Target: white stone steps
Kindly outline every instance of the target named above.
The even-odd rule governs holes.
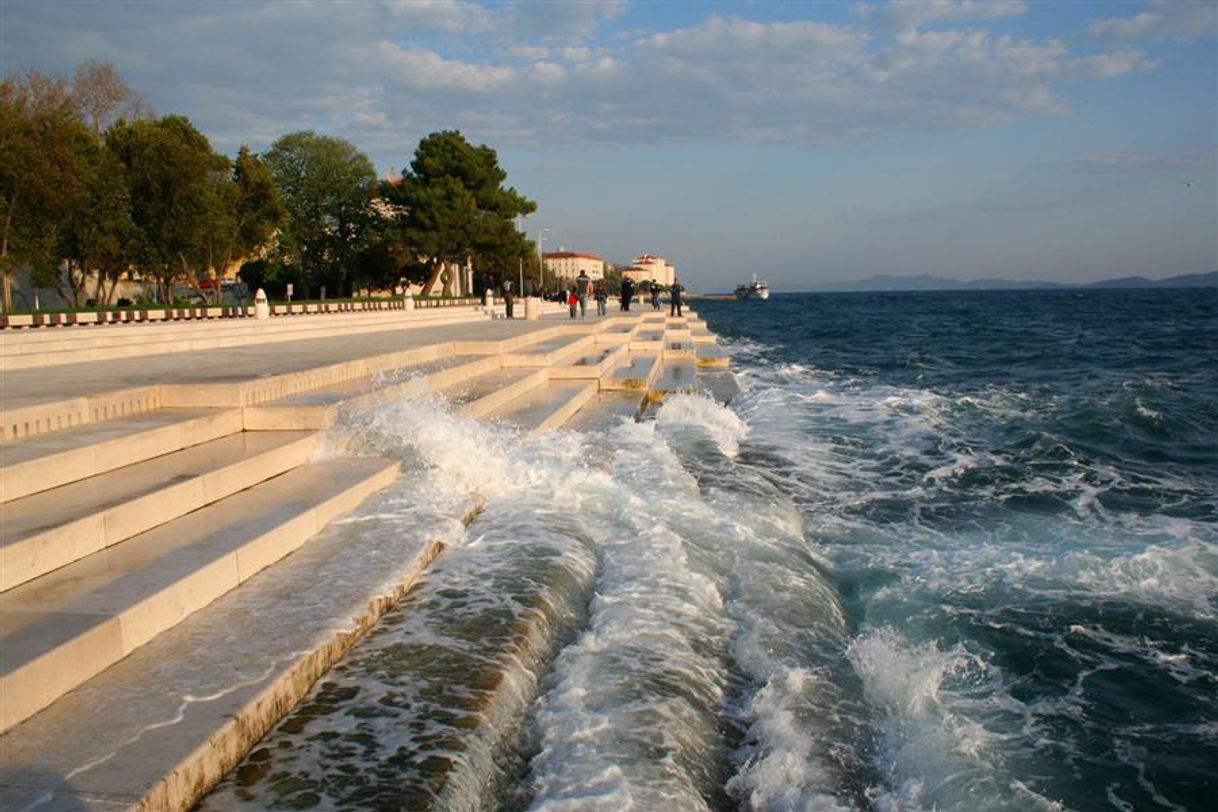
[[[596,354],[582,355],[550,368],[550,379],[599,379],[621,363],[628,353],[628,344],[624,342],[616,346],[606,346],[598,345]]]
[[[561,427],[590,400],[597,395],[598,387],[597,381],[577,380],[552,380],[546,385],[537,387],[487,415],[490,419],[497,420],[537,433]]]
[[[712,344],[699,344],[695,343],[695,356],[698,368],[726,368],[730,366],[730,354],[725,350]]]
[[[660,367],[660,360],[658,355],[652,354],[638,354],[631,352],[628,357],[625,365],[614,369],[600,379],[600,387],[601,391],[626,389],[633,390],[647,390],[658,374]]]
[[[662,353],[662,357],[666,360],[682,359],[687,360],[695,360],[695,346],[686,332],[683,338],[681,333],[670,331],[666,336]]]
[[[704,391],[717,401],[726,404],[742,392],[741,388],[734,374],[729,371],[712,370],[714,371],[699,371],[697,377],[700,391]]]
[[[0,502],[6,502],[242,431],[241,409],[189,408],[164,408],[83,425],[0,444]]]
[[[169,337],[188,340],[220,335],[259,336],[272,329],[306,335],[311,331],[339,326],[382,323],[408,320],[417,321],[416,314],[399,310],[383,311],[344,312],[303,319],[277,319],[231,318],[178,322],[132,323],[51,328],[0,333],[0,355],[19,355],[31,351],[75,350],[83,343],[98,347],[115,347],[134,344],[154,343]],[[427,317],[426,311],[417,311],[419,317]]]
[[[376,373],[329,386],[290,395],[261,405],[246,407],[244,411],[244,424],[247,431],[319,430],[331,427],[343,410],[358,409],[393,400],[416,396],[436,387],[434,382],[442,380],[447,384],[465,377],[471,377],[486,370],[489,364],[482,359],[472,361],[467,357],[449,356],[413,366],[400,368],[388,373]]]
[[[633,390],[617,390],[615,391],[602,391],[592,398],[574,415],[566,423],[564,427],[569,429],[586,432],[606,429],[624,420],[636,418],[642,411],[645,399],[644,393]]]
[[[427,565],[476,515],[481,503],[464,501],[391,532],[377,524],[337,522],[292,555],[223,596],[4,735],[0,783],[0,810],[188,810],[227,773],[351,646],[406,594]],[[397,499],[396,485],[385,492],[384,498]]]
[[[634,334],[631,338],[629,344],[630,350],[634,352],[660,353],[664,347],[665,332],[661,329],[652,329],[645,327]]]
[[[494,340],[458,340],[453,343],[453,352],[460,355],[502,355],[523,350],[527,351],[528,347],[569,336],[569,330],[556,326],[534,331],[525,332],[513,337]]]
[[[96,346],[91,342],[84,347],[79,340],[71,341],[72,347],[56,351],[35,349],[0,355],[0,372],[93,361],[103,362],[116,359],[173,353],[194,352],[240,346],[250,343],[265,344],[321,338],[331,336],[419,328],[431,325],[488,320],[487,315],[475,308],[438,309],[434,314],[424,311],[403,312],[394,320],[354,320],[341,324],[330,323],[327,317],[308,317],[296,322],[238,320],[239,325],[258,325],[243,333],[213,330],[205,334],[188,337],[173,334],[173,330],[141,342]],[[122,324],[97,329],[132,329]]]
[[[13,407],[10,400],[0,414],[0,441],[4,442],[70,428],[90,423],[147,411],[167,405],[161,402],[161,386],[152,385],[113,390],[90,395],[50,401],[39,402]]]
[[[660,373],[650,385],[648,396],[650,400],[659,401],[672,394],[683,393],[691,394],[699,391],[696,368],[695,363],[687,358],[677,360],[665,360]]]
[[[0,591],[7,590],[303,464],[309,461],[317,446],[317,435],[312,432],[241,432],[6,503],[0,528]]]
[[[182,517],[0,595],[0,729],[7,730],[295,549],[330,521],[397,477],[398,463],[386,460],[338,458],[306,465]]]
[[[507,368],[494,373],[490,373],[471,380],[468,387],[457,396],[456,402],[459,406],[458,412],[466,417],[481,418],[532,390],[546,385],[549,380],[549,369]]]
[[[549,338],[504,354],[502,358],[504,367],[521,366],[530,366],[535,367],[556,365],[595,348],[595,337],[590,334],[576,335],[566,334]]]

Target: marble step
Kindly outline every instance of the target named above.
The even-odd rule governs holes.
[[[730,364],[730,354],[725,350],[712,344],[698,344],[695,340],[695,356],[698,368],[728,368]]]
[[[629,344],[623,341],[617,344],[598,344],[587,354],[582,354],[567,359],[562,363],[550,367],[550,380],[563,379],[587,379],[598,380],[623,362],[629,351]]]
[[[401,527],[374,522],[336,522],[294,553],[223,596],[4,735],[0,783],[0,809],[46,812],[133,809],[148,811],[188,810],[250,750],[371,627],[409,591],[425,568],[449,543],[457,543],[481,507],[480,501],[464,499],[444,508],[429,509]],[[372,498],[394,501],[414,483],[402,482]]]
[[[370,407],[396,399],[405,399],[452,384],[495,368],[494,359],[471,359],[467,356],[450,356],[432,361],[353,379],[329,386],[290,395],[256,406],[244,408],[244,425],[247,430],[258,431],[300,430],[305,429],[321,430],[332,426],[342,412]]]
[[[215,408],[162,408],[29,437],[0,444],[0,502],[6,502],[242,431],[241,409]]]
[[[549,380],[549,369],[515,368],[506,368],[470,379],[454,395],[452,400],[458,407],[458,413],[466,417],[480,418],[522,396],[532,390],[546,385]]]
[[[0,594],[0,730],[7,730],[30,716],[303,544],[329,522],[396,478],[398,462],[372,458],[337,458],[305,465]]]
[[[650,352],[659,353],[664,349],[665,331],[661,329],[642,328],[631,337],[629,345],[632,352]]]
[[[538,433],[561,427],[589,401],[597,395],[598,387],[597,381],[573,380],[550,380],[547,385],[539,386],[499,408],[488,413],[487,417],[531,432]]]
[[[153,343],[168,339],[191,340],[225,336],[259,337],[271,330],[285,334],[292,333],[307,337],[311,332],[320,331],[323,335],[335,327],[370,325],[400,322],[410,323],[452,317],[447,311],[417,311],[413,313],[397,311],[368,311],[325,314],[310,318],[258,320],[251,318],[229,318],[188,321],[95,325],[5,332],[0,347],[0,355],[17,355],[38,351],[48,352],[77,349],[86,344],[92,347],[115,347]]]
[[[642,392],[630,390],[619,390],[615,391],[602,391],[592,398],[574,415],[565,423],[565,428],[583,432],[604,430],[624,420],[635,420],[642,412],[645,400]]]
[[[615,368],[600,379],[600,390],[647,390],[659,372],[660,362],[658,355],[630,353],[625,360],[625,365]]]
[[[487,315],[474,308],[453,308],[404,314],[395,320],[347,322],[343,324],[330,324],[326,316],[311,316],[298,322],[283,323],[278,320],[252,322],[259,326],[252,332],[237,333],[212,331],[193,337],[185,337],[171,333],[147,338],[143,341],[110,345],[98,345],[85,341],[73,341],[78,345],[69,349],[46,350],[33,346],[0,356],[0,372],[93,361],[108,361],[120,358],[141,357],[149,355],[192,352],[241,346],[252,342],[262,344],[313,339],[340,335],[420,328],[434,325],[487,320]],[[127,329],[126,325],[111,325],[96,329]],[[249,320],[237,320],[238,325],[249,325]]]
[[[695,346],[689,338],[687,333],[685,338],[673,338],[670,333],[666,338],[663,349],[662,356],[665,360],[672,360],[676,359],[691,360],[695,360]]]
[[[453,352],[459,355],[504,355],[520,352],[530,353],[532,348],[548,342],[556,341],[562,343],[573,338],[571,331],[565,327],[555,326],[538,330],[525,332],[513,337],[490,340],[458,340],[453,342]]]
[[[170,405],[162,402],[160,385],[134,387],[63,399],[48,400],[13,398],[11,392],[5,392],[0,413],[0,441],[5,442],[71,428],[127,415],[148,411]]]
[[[4,518],[0,526],[0,591],[7,590],[192,511],[306,463],[318,447],[315,432],[240,432],[12,501],[4,505]]]
[[[697,375],[700,392],[704,391],[715,400],[724,404],[728,403],[742,391],[736,376],[730,371],[710,370],[712,371],[699,371]]]
[[[504,367],[528,366],[533,367],[560,365],[572,358],[594,350],[596,342],[594,336],[590,334],[575,335],[565,334],[545,339],[504,354],[502,358]]]
[[[660,401],[671,394],[691,394],[699,391],[696,366],[692,360],[686,359],[664,360],[660,373],[651,384],[648,391],[648,398],[653,401]]]

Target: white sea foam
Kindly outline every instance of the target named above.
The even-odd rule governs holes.
[[[553,687],[541,698],[536,716],[541,747],[530,768],[535,809],[603,808],[700,808],[713,786],[707,773],[719,742],[715,721],[726,676],[721,659],[728,629],[719,592],[712,579],[692,566],[683,539],[671,526],[697,514],[700,506],[696,486],[650,425],[624,424],[614,431],[613,489],[595,509],[595,538],[601,561],[588,629],[559,655],[553,670]]]
[[[866,697],[882,713],[879,724],[882,734],[884,783],[873,788],[869,795],[875,808],[882,810],[951,809],[1054,809],[1055,804],[1024,785],[1018,795],[1011,795],[1012,779],[1003,772],[1000,737],[979,722],[999,677],[985,661],[958,645],[944,650],[933,641],[913,642],[889,626],[866,631],[851,646],[847,655],[863,682]]]
[[[748,426],[733,412],[705,396],[677,395],[666,400],[657,412],[655,418],[659,427],[685,426],[696,426],[713,440],[724,455],[735,457],[740,443],[748,434]]]

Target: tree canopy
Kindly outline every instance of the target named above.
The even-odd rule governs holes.
[[[250,274],[278,285],[295,278],[304,297],[325,286],[335,295],[350,294],[356,286],[391,288],[412,268],[434,284],[442,267],[472,263],[476,273],[513,273],[522,259],[533,262],[533,245],[517,232],[512,220],[535,211],[537,205],[510,187],[493,148],[472,145],[457,131],[436,132],[421,140],[402,179],[378,184],[372,162],[348,141],[307,131],[284,134],[260,157],[244,145],[234,160],[216,152],[205,135],[182,115],[152,118],[141,94],[130,89],[109,63],[83,62],[72,78],[29,72],[0,80],[0,268],[5,312],[11,310],[10,283],[15,270],[27,271],[36,288],[55,288],[64,299],[78,305],[92,284],[92,298],[108,302],[121,275],[132,271],[156,281],[162,301],[170,299],[176,284],[199,284],[244,259]]]
[[[430,134],[419,143],[408,171],[399,183],[387,188],[386,195],[399,211],[400,238],[406,249],[419,257],[433,276],[441,263],[462,264],[468,260],[482,269],[504,271],[515,267],[518,260],[531,254],[531,246],[515,229],[513,219],[519,215],[527,215],[536,210],[536,204],[504,184],[508,175],[499,165],[496,151],[487,146],[472,146],[457,130]]]
[[[175,277],[197,284],[197,274],[210,266],[210,242],[216,232],[232,228],[233,195],[228,176],[229,160],[213,151],[207,138],[182,116],[168,116],[154,121],[117,122],[106,132],[106,143],[124,167],[132,215],[137,234],[134,254],[144,269],[154,274],[162,289],[162,296],[168,299]]]
[[[371,161],[350,143],[342,139],[301,131],[282,136],[263,156],[281,196],[287,215],[279,246],[289,264],[294,265],[304,296],[328,280],[337,291],[347,288],[350,262],[366,247],[369,219],[374,216],[370,204],[376,188],[376,175]]]

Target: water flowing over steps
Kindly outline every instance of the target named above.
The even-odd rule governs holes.
[[[47,366],[6,371],[0,444],[0,808],[188,808],[398,599],[443,546],[445,534],[477,513],[477,504],[456,505],[403,533],[413,541],[390,559],[360,563],[360,544],[374,551],[382,542],[362,539],[346,552],[338,540],[351,533],[345,524],[322,528],[398,478],[398,463],[374,458],[319,457],[320,430],[379,406],[434,392],[446,396],[461,415],[501,422],[535,433],[570,424],[578,429],[640,414],[648,401],[714,376],[699,372],[698,349],[715,350],[714,339],[692,313],[684,320],[665,319],[660,313],[575,323],[547,317],[540,323],[438,319],[426,330],[392,325],[389,317],[348,330],[330,315],[329,329],[317,325],[262,341],[250,322],[216,331],[215,342],[200,335],[178,336],[193,347],[155,344],[155,357],[125,358],[116,352],[109,365],[46,362]],[[74,352],[55,343],[104,331],[114,347],[135,345],[121,330],[155,327],[59,328],[57,335],[2,354],[31,357],[40,341],[58,354]],[[156,325],[158,342],[185,325]]]
[[[116,545],[99,551],[0,594],[0,638],[5,646],[0,681],[4,701],[2,723],[6,729],[30,715],[303,544],[331,519],[348,510],[397,476],[397,463],[376,459],[337,459],[305,465]]]
[[[490,504],[468,531],[479,540],[440,560],[384,621],[271,732],[201,806],[203,810],[231,810],[244,800],[259,808],[301,807],[319,803],[334,808],[479,809],[498,796],[512,765],[498,764],[560,642],[583,624],[596,570],[596,556],[577,520],[556,517],[542,534],[522,543],[509,506]]]

